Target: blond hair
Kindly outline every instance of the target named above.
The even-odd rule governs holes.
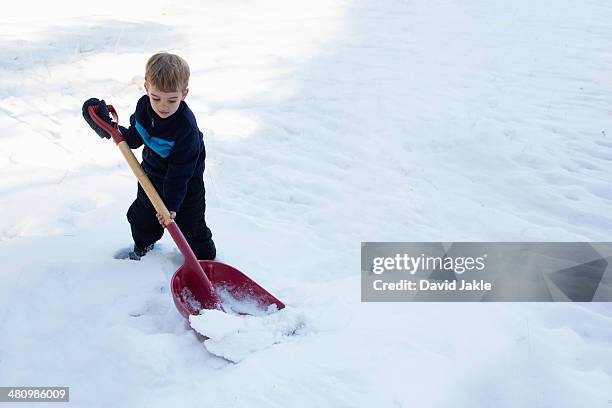
[[[158,52],[149,58],[146,65],[145,76],[146,81],[158,89],[163,92],[183,92],[187,87],[190,75],[190,70],[188,64],[184,59],[177,55],[166,52]]]

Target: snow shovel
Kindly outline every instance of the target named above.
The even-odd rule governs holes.
[[[162,216],[167,229],[184,257],[184,262],[174,274],[171,281],[171,289],[174,302],[179,312],[188,319],[190,315],[198,315],[201,309],[218,309],[226,311],[230,309],[242,309],[234,305],[245,304],[263,311],[280,310],[286,306],[282,302],[240,271],[224,263],[197,259],[178,226],[171,217],[169,212],[155,188],[145,173],[128,145],[124,140],[118,126],[118,114],[112,106],[108,104],[108,110],[114,119],[113,125],[106,122],[96,114],[99,107],[89,106],[88,112],[93,121],[112,137],[156,210]]]

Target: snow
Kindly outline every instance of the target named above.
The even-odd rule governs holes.
[[[22,0],[4,9],[0,19],[0,199],[0,386],[71,386],[69,407],[253,406],[278,407],[513,407],[518,406],[609,407],[612,400],[612,307],[608,304],[470,304],[360,303],[360,241],[611,241],[612,109],[612,6],[606,1],[539,0],[327,1],[193,1],[105,2],[103,7],[75,0],[59,0],[48,5]],[[190,62],[192,73],[188,102],[206,136],[207,217],[222,261],[235,266],[287,304],[288,312],[253,317],[227,316],[226,326],[209,311],[190,322],[211,337],[206,344],[175,309],[169,290],[170,277],[183,261],[168,235],[140,263],[111,259],[116,250],[132,244],[125,213],[137,190],[134,178],[113,143],[96,137],[80,116],[81,102],[93,96],[114,104],[124,125],[143,91],[143,69],[148,56],[159,50],[178,52]],[[283,326],[304,326],[290,337]]]
[[[245,315],[231,314],[218,310],[202,310],[198,316],[191,315],[189,319],[191,327],[206,338],[204,344],[207,350],[215,355],[236,363],[240,362],[255,352],[285,341],[291,341],[293,336],[308,334],[308,319],[303,313],[291,308],[285,308],[270,314],[256,315]]]

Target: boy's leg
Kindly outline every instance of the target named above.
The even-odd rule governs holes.
[[[177,213],[175,220],[195,254],[197,259],[204,260],[214,260],[216,256],[216,249],[212,238],[212,234],[205,221],[205,194],[204,183],[202,179],[195,178],[189,182],[186,196],[181,207]]]
[[[143,250],[160,239],[163,235],[164,231],[157,219],[155,210],[139,183],[138,188],[137,197],[128,210],[127,214],[127,218],[130,224],[133,238],[136,247]]]

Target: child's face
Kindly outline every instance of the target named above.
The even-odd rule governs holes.
[[[187,95],[188,91],[187,87],[184,91],[170,92],[163,92],[159,90],[153,85],[145,81],[145,88],[149,97],[151,105],[156,114],[162,118],[166,118],[175,113],[180,105],[180,103]]]

